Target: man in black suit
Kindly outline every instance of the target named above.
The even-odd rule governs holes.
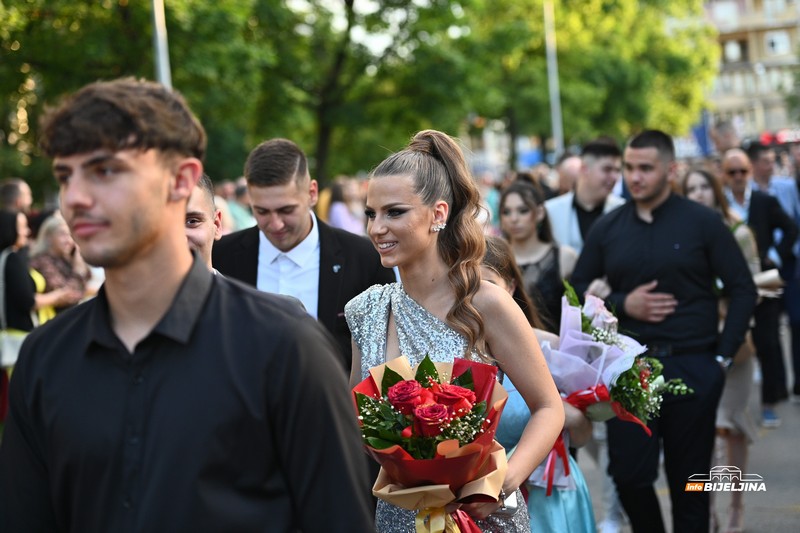
[[[725,153],[722,163],[722,169],[727,188],[726,194],[733,210],[748,224],[756,238],[762,270],[773,269],[779,267],[769,255],[769,250],[774,247],[784,265],[794,262],[792,248],[798,233],[798,228],[782,208],[777,199],[766,193],[754,189],[752,182],[752,161],[742,149],[731,149]],[[776,298],[763,298],[757,306],[754,314],[755,322],[753,337],[762,371],[762,424],[766,427],[777,427],[782,422],[774,410],[774,405],[787,398],[786,373],[779,335],[779,321],[782,303]],[[776,229],[782,230],[782,237],[779,243],[775,242],[774,234]]]
[[[348,301],[372,285],[395,282],[394,273],[381,265],[378,253],[367,239],[330,226],[317,219],[312,210],[318,199],[318,183],[309,176],[306,156],[296,144],[286,139],[272,139],[262,143],[251,152],[246,162],[244,173],[257,226],[239,231],[223,237],[213,248],[213,265],[222,275],[237,279],[264,291],[291,295],[301,300],[308,312],[330,331],[339,344],[343,363],[348,373],[351,366],[352,353],[350,333],[343,314],[344,306]]]

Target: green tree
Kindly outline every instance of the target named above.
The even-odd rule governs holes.
[[[0,171],[4,175],[20,174],[33,183],[38,198],[55,188],[50,179],[46,161],[37,156],[36,143],[39,119],[45,103],[54,103],[59,97],[95,80],[128,76],[154,78],[150,3],[126,1],[78,2],[63,0],[29,0],[9,7],[0,4],[0,41],[3,59],[0,63],[0,142]],[[174,86],[183,93],[208,130],[209,146],[206,169],[213,178],[235,177],[240,174],[248,148],[245,137],[254,106],[252,95],[258,91],[260,67],[272,60],[271,52],[252,39],[251,22],[252,3],[239,0],[221,0],[211,3],[200,0],[173,0],[168,3],[167,18]]]
[[[184,93],[210,134],[206,169],[214,180],[238,176],[249,148],[267,138],[281,136],[295,140],[310,156],[314,175],[324,182],[336,174],[370,169],[388,153],[402,147],[416,130],[433,127],[455,135],[467,130],[469,115],[503,120],[512,139],[520,135],[550,136],[550,120],[541,0],[377,0],[370,2],[311,0],[290,3],[279,0],[169,0],[166,11],[174,86]],[[694,21],[702,5],[698,0],[555,0],[562,105],[567,141],[580,142],[602,132],[622,137],[643,126],[657,126],[676,134],[684,133],[700,111],[704,90],[714,72],[717,47],[710,29]],[[111,1],[28,0],[0,5],[0,173],[18,174],[51,189],[46,162],[36,156],[37,125],[43,106],[91,81],[122,76],[153,77],[150,2]]]
[[[673,2],[624,0],[554,0],[561,102],[565,137],[568,143],[579,143],[602,133],[622,138],[643,127],[658,127],[677,135],[685,133],[700,114],[704,101],[704,92],[715,72],[717,48],[713,31],[701,19],[702,2],[689,0]],[[496,66],[487,70],[483,80],[485,88],[475,110],[482,115],[503,119],[512,138],[522,134],[547,138],[551,130],[541,1],[500,0],[479,5],[474,13],[473,38],[465,43],[470,49],[469,56]]]

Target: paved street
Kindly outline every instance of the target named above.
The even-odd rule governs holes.
[[[750,464],[743,473],[761,475],[766,485],[766,492],[749,492],[745,494],[745,531],[755,533],[763,532],[776,533],[794,533],[800,530],[800,404],[789,401],[779,405],[777,410],[783,424],[777,429],[759,429],[760,437],[750,448]],[[592,494],[597,523],[603,519],[601,500],[601,474],[596,464],[587,452],[580,452],[579,463],[583,471]],[[656,485],[668,531],[671,527],[669,497],[663,473]],[[724,527],[729,497],[728,493],[715,492],[720,520]],[[751,401],[751,416],[759,422],[759,406],[760,390],[756,384]],[[791,364],[787,359],[787,371],[791,377]],[[631,528],[624,528],[622,532],[629,533]],[[788,355],[788,345],[785,351]]]

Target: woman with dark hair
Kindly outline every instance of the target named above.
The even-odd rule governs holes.
[[[745,342],[737,353],[727,373],[722,395],[718,406],[716,422],[718,439],[715,448],[714,465],[734,465],[746,472],[748,453],[748,445],[754,441],[758,431],[747,410],[752,391],[753,357],[756,351],[749,331]],[[731,230],[754,276],[760,272],[760,260],[755,238],[749,227],[731,211],[720,182],[713,174],[701,169],[693,169],[688,172],[682,182],[682,192],[688,198],[717,211]],[[732,492],[727,531],[731,532],[742,531],[743,519],[743,492]],[[725,297],[720,302],[720,320],[724,320],[727,308]],[[712,521],[717,522],[712,500]]]
[[[413,366],[428,354],[433,361],[448,362],[459,356],[496,364],[514,381],[531,413],[514,455],[510,458],[502,492],[522,498],[518,489],[548,453],[563,425],[563,407],[534,334],[522,312],[508,293],[490,283],[481,281],[480,265],[485,251],[484,235],[476,217],[480,207],[479,189],[468,171],[460,147],[446,134],[430,130],[416,134],[407,148],[385,159],[371,174],[366,203],[367,231],[385,267],[398,267],[401,283],[372,287],[349,302],[344,313],[353,335],[352,385],[367,377],[369,369],[401,355],[407,356]],[[530,531],[527,509],[521,505],[512,516],[492,514],[500,508],[500,502],[467,504],[461,508],[476,519],[481,531],[514,533]],[[415,513],[378,501],[376,525],[378,533],[415,532]]]
[[[31,331],[38,323],[36,316],[33,312],[42,307],[60,305],[69,293],[65,290],[54,290],[44,293],[37,293],[34,282],[30,275],[27,257],[23,254],[17,253],[27,245],[30,233],[26,216],[22,212],[0,211],[0,251],[10,249],[3,274],[5,282],[5,298],[7,327],[23,331]]]
[[[35,286],[28,272],[28,266],[26,257],[18,252],[27,245],[30,234],[26,216],[22,212],[0,211],[0,251],[10,250],[3,273],[5,284],[5,303],[7,327],[23,331],[31,331],[35,324],[31,313],[36,307]]]
[[[577,260],[577,253],[571,247],[558,245],[554,240],[550,224],[544,204],[545,198],[533,185],[524,181],[515,181],[502,192],[500,202],[500,223],[502,232],[511,245],[517,263],[522,271],[526,290],[542,314],[547,329],[552,332],[558,332],[561,313],[561,298],[564,289],[562,281],[570,277]]]
[[[3,272],[0,273],[4,278],[4,299],[6,328],[27,332],[33,330],[34,324],[31,313],[36,305],[34,284],[27,271],[27,266],[25,257],[17,252],[26,245],[30,234],[26,216],[21,212],[0,210],[0,251],[9,251]],[[8,384],[8,375],[5,368],[0,368],[0,423],[5,419],[7,412]]]

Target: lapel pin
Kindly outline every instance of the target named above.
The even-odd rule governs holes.
[[[334,264],[332,268],[334,273],[338,273],[341,268],[341,265],[337,264],[335,266]]]

